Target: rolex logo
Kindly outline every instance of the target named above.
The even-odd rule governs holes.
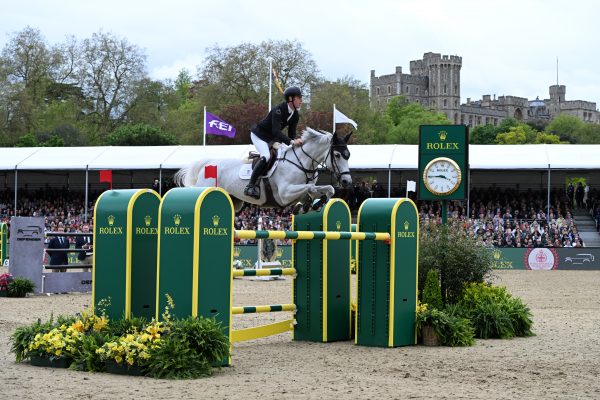
[[[176,226],[179,226],[181,222],[181,220],[182,218],[180,214],[175,214],[173,217],[174,222]]]
[[[406,221],[404,223],[404,229],[407,231],[409,228],[409,223],[410,222]]]
[[[115,221],[115,217],[113,215],[109,215],[107,219],[108,221],[109,226],[113,226],[113,225]]]
[[[146,215],[144,219],[144,220],[146,226],[150,226],[152,219],[149,215]]]
[[[241,253],[241,249],[238,247],[234,247],[234,257],[239,257]]]
[[[447,136],[447,132],[443,130],[438,133],[440,140],[445,141],[445,140]]]
[[[336,227],[339,232],[341,228],[341,221],[337,220],[336,223]]]
[[[213,226],[216,227],[219,225],[220,217],[218,215],[214,215],[212,218]]]
[[[496,249],[496,250],[493,251],[493,258],[496,260],[500,260],[502,254],[501,250]]]

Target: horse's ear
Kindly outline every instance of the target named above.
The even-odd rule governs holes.
[[[352,131],[344,138],[344,142],[347,143],[348,143],[348,142],[350,138],[353,133],[353,131]]]

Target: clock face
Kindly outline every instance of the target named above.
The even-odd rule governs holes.
[[[424,169],[423,180],[426,187],[433,195],[449,195],[456,191],[460,185],[462,177],[460,168],[456,162],[446,157],[442,157],[431,160]]]

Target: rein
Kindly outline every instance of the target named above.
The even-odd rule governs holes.
[[[325,164],[325,170],[329,170],[326,165],[327,158],[331,155],[331,145],[329,150],[324,160],[320,162],[313,157],[304,150],[304,143],[299,147],[305,155],[311,160],[311,167],[310,169],[303,166],[301,161],[294,147],[291,145],[292,152],[296,158],[297,162],[286,158],[288,152],[286,151],[283,157],[278,159],[278,161],[287,161],[289,162],[300,170],[305,174],[306,184],[312,181],[317,179],[319,170],[319,165]]]

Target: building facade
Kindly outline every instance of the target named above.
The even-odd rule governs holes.
[[[534,100],[516,96],[499,96],[483,95],[481,100],[472,101],[468,97],[466,103],[460,104],[460,72],[462,65],[462,57],[444,55],[428,52],[423,55],[423,59],[410,62],[410,74],[402,73],[402,67],[397,66],[394,74],[375,76],[375,70],[371,70],[370,83],[370,93],[371,105],[376,107],[385,105],[391,98],[402,95],[412,102],[417,102],[426,108],[445,113],[448,119],[456,124],[464,124],[471,127],[487,124],[497,126],[506,118],[514,118],[521,121],[540,120],[550,120],[562,113],[573,115],[585,122],[600,123],[600,114],[596,108],[596,103],[582,100],[566,101],[566,85],[552,85],[549,89],[549,99],[540,100],[538,97]]]

